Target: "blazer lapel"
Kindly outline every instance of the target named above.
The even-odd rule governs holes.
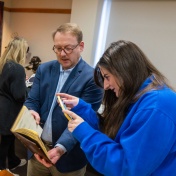
[[[73,83],[80,75],[81,71],[82,72],[83,61],[82,58],[72,71],[69,76],[62,88],[60,92],[65,93],[67,93],[69,88]]]
[[[69,76],[62,88],[60,92],[65,93],[67,93],[69,88],[78,77],[79,77],[82,70],[82,69],[84,62],[81,58],[81,60],[79,62],[72,71]],[[57,106],[57,102],[54,106],[54,110]],[[59,70],[59,71],[58,75],[60,75],[60,66],[58,70]],[[59,76],[58,76],[57,81],[58,84],[58,82]],[[53,96],[52,98],[51,102],[53,100]],[[57,83],[56,85],[57,87]]]
[[[50,80],[51,87],[50,85],[51,89],[51,93],[49,97],[49,105],[51,108],[51,106],[53,99],[54,95],[55,97],[55,93],[59,79],[60,73],[60,65],[57,61],[57,63],[53,64],[53,66],[51,70],[51,79],[50,77],[51,81]]]

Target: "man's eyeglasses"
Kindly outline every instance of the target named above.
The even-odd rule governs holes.
[[[80,44],[78,42],[78,44],[72,47],[68,46],[67,46],[63,48],[57,48],[54,46],[53,45],[53,50],[56,54],[60,54],[62,51],[62,50],[67,54],[71,54],[75,48]]]

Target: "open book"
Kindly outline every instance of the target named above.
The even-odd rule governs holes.
[[[18,115],[11,129],[12,133],[22,142],[24,146],[28,148],[32,153],[36,153],[50,163],[52,163],[51,162],[47,154],[47,150],[43,142],[40,137],[41,137],[42,131],[42,127],[41,129],[40,125],[37,125],[35,120],[26,106],[23,106]]]

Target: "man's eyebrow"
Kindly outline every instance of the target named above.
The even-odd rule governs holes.
[[[70,47],[74,45],[68,44],[64,46],[59,45],[55,45],[53,46],[61,48],[62,47],[66,47],[70,46]]]

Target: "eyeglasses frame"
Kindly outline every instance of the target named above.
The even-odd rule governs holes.
[[[71,54],[75,48],[79,45],[81,44],[79,43],[72,48],[70,48],[71,50],[71,52],[69,53],[66,51],[65,50],[65,49],[67,46],[59,48],[61,49],[60,53],[58,50],[58,48],[56,48],[54,44],[53,49],[53,50],[56,54],[60,54],[63,50],[65,53],[65,54]],[[55,49],[57,49],[57,52],[55,52]]]

